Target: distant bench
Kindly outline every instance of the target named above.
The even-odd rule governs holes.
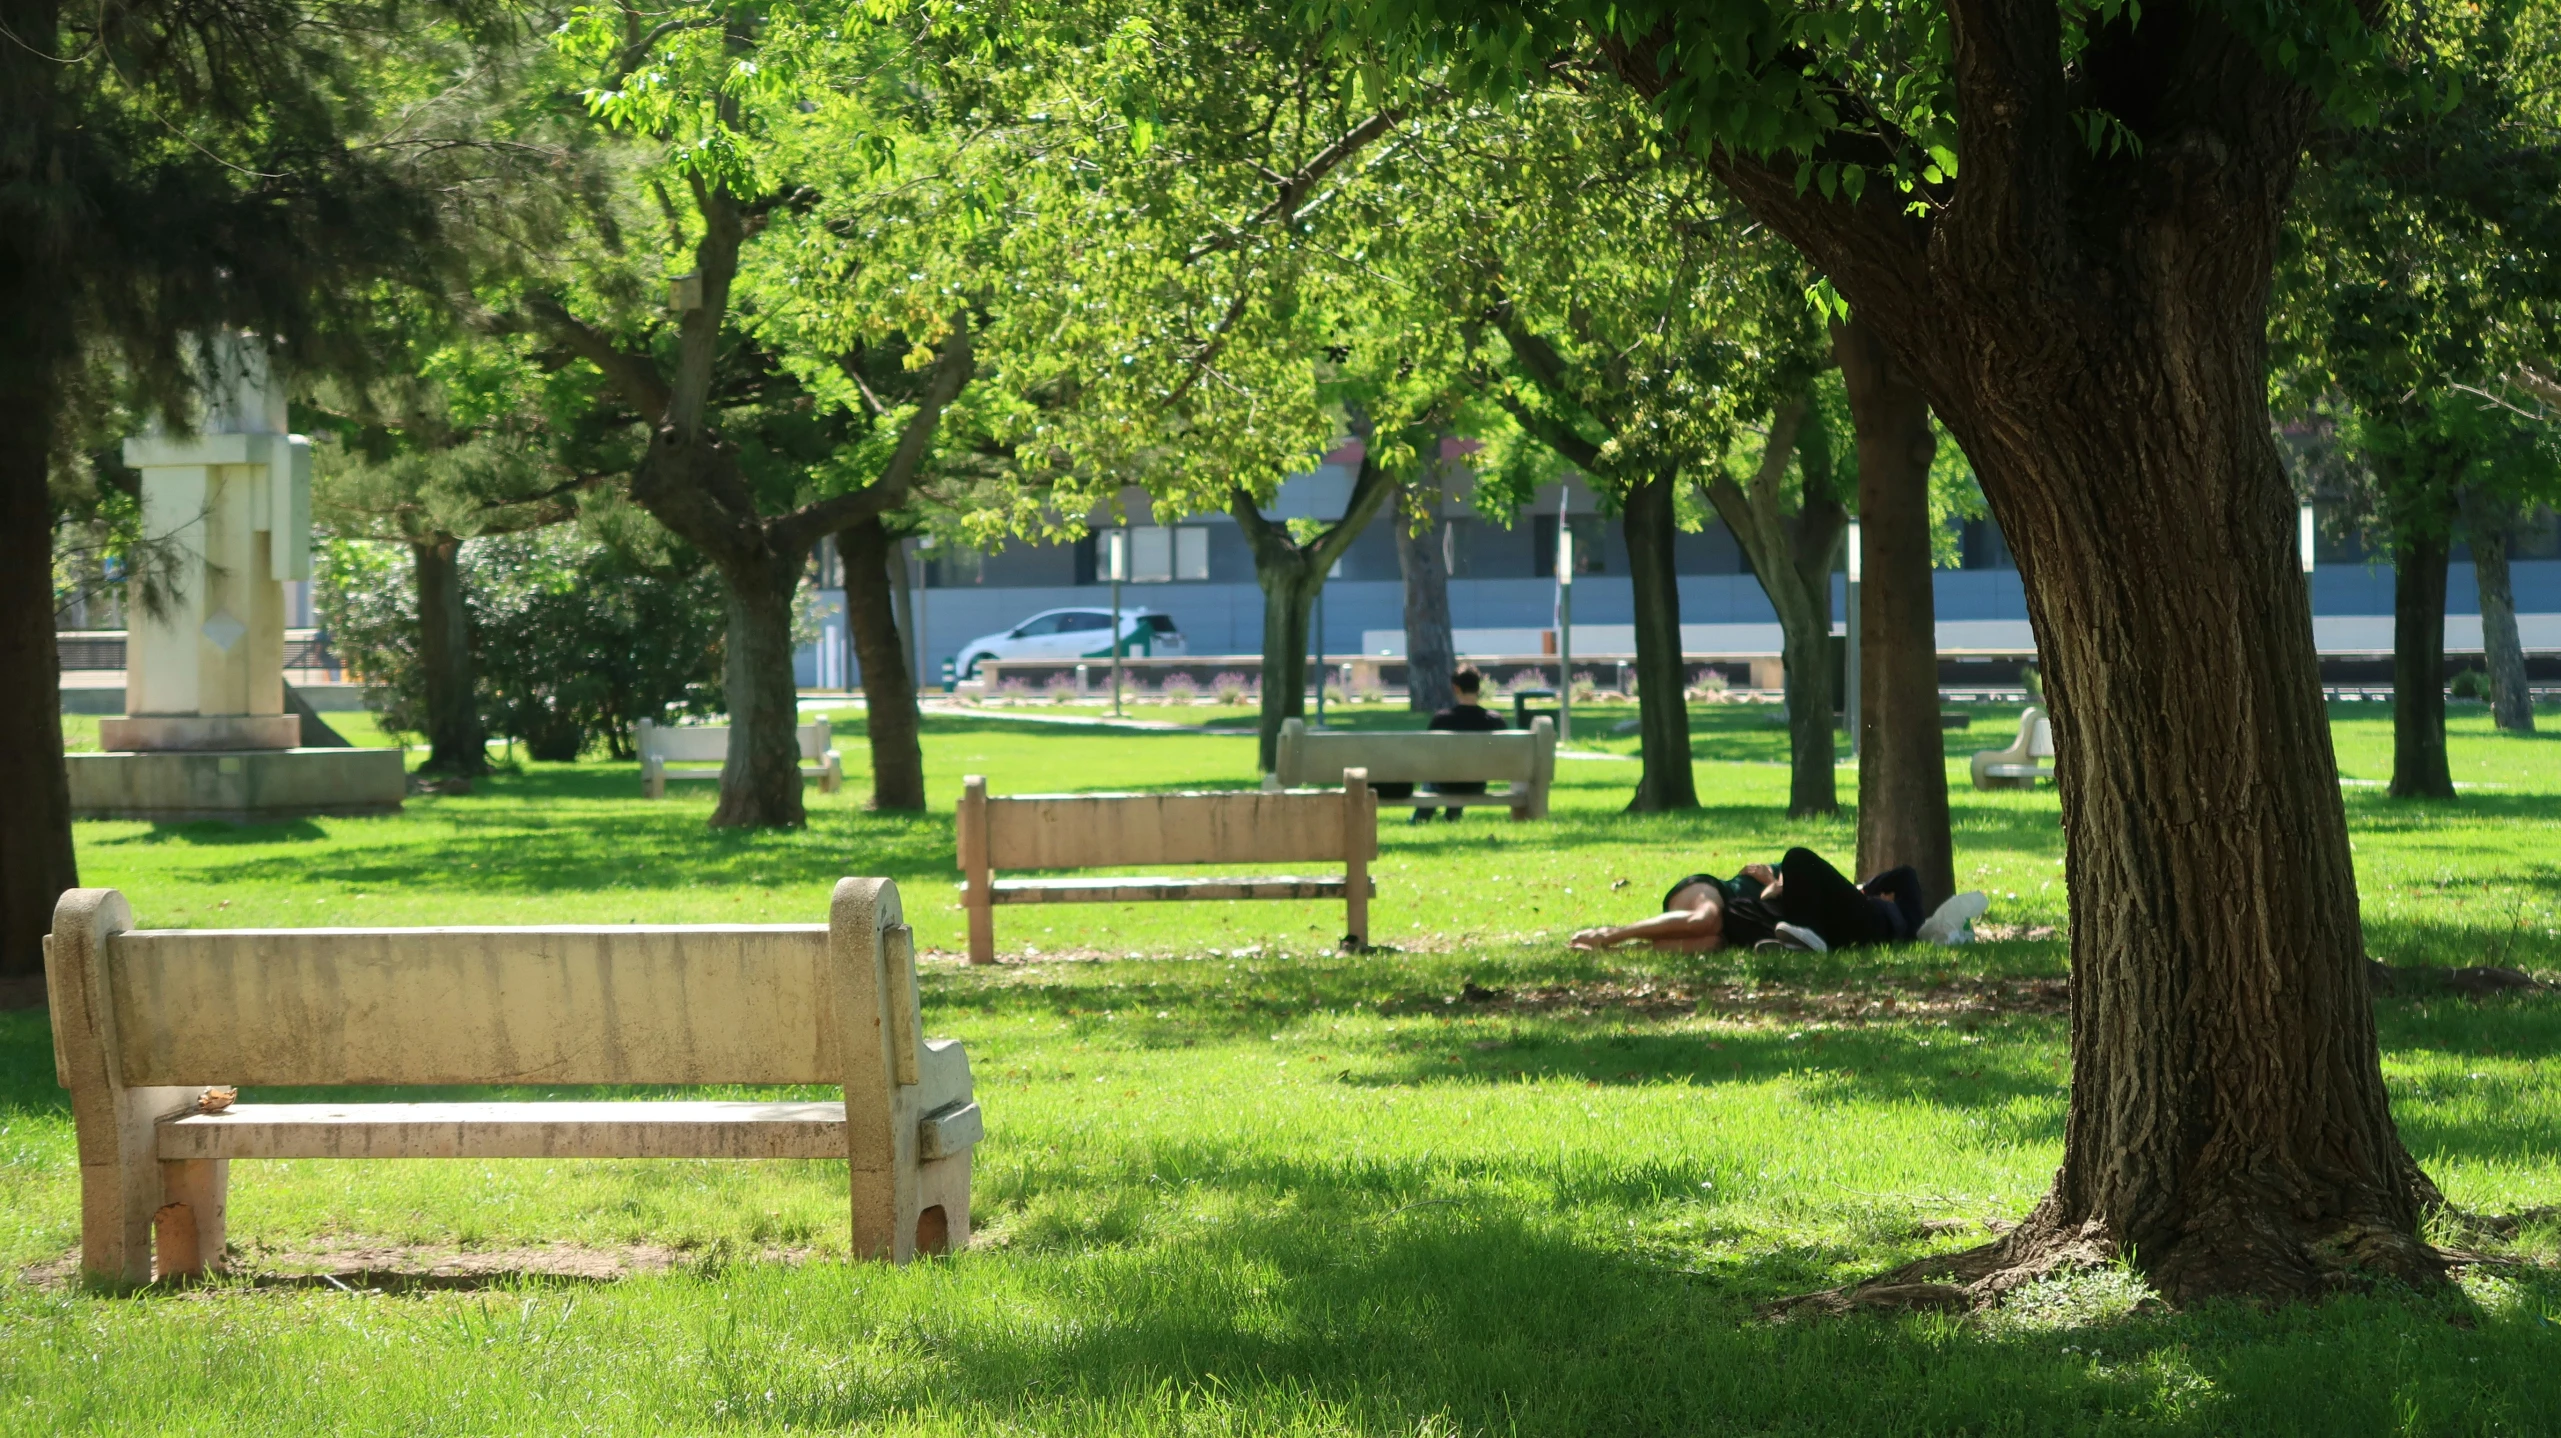
[[[2055,748],[2050,723],[2043,708],[2031,705],[2021,715],[2018,735],[2008,749],[1977,751],[1971,758],[1971,776],[1975,789],[2032,788],[2039,779],[2053,779]]]
[[[1285,719],[1279,739],[1275,777],[1280,788],[1337,787],[1348,770],[1365,769],[1371,784],[1506,783],[1509,789],[1500,793],[1414,795],[1419,807],[1427,798],[1430,808],[1503,805],[1517,821],[1546,817],[1555,761],[1554,722],[1541,716],[1528,729],[1484,732],[1310,732],[1302,719]]]
[[[847,877],[835,886],[828,925],[141,931],[119,891],[81,888],[62,895],[45,952],[59,1081],[70,1091],[81,1173],[83,1269],[110,1282],[141,1283],[159,1277],[193,1276],[223,1266],[229,1161],[268,1158],[831,1158],[849,1162],[854,1255],[896,1261],[968,1242],[970,1150],[982,1131],[964,1051],[956,1041],[922,1041],[912,945],[891,880]],[[841,1084],[843,1097],[811,1102],[696,1101],[233,1104],[214,1113],[199,1110],[206,1086],[774,1084]]]
[[[1375,890],[1366,866],[1377,856],[1376,803],[1364,774],[1357,768],[1342,776],[1346,787],[1335,792],[1225,792],[1033,795],[991,798],[981,776],[966,776],[956,825],[972,963],[994,962],[993,907],[1000,904],[1271,899],[1339,899],[1346,903],[1346,946],[1365,947],[1368,903]],[[1306,861],[1342,862],[1343,877],[1120,877],[999,880],[996,870],[1105,868],[1150,865],[1264,864]]]
[[[721,768],[672,768],[673,763],[724,765],[728,754],[729,725],[662,725],[643,719],[636,726],[636,744],[641,762],[645,798],[663,798],[668,780],[719,780]],[[842,786],[841,758],[832,750],[829,722],[825,718],[796,727],[803,777],[819,779],[821,792],[834,793]]]

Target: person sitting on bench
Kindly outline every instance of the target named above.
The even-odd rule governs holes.
[[[1813,851],[1800,847],[1789,849],[1776,867],[1752,864],[1731,880],[1698,873],[1681,879],[1665,894],[1662,914],[1629,926],[1587,929],[1572,936],[1571,947],[1593,951],[1644,940],[1660,951],[1697,952],[1768,945],[1816,951],[1906,941],[1921,936],[1926,915],[1917,871],[1908,866],[1886,871],[1862,885],[1854,884]]]
[[[1456,703],[1435,713],[1427,726],[1431,731],[1482,732],[1502,731],[1509,728],[1502,718],[1481,706],[1482,675],[1471,667],[1462,667],[1451,677]],[[1483,794],[1487,786],[1482,782],[1448,782],[1429,785],[1431,793],[1454,794]],[[1402,783],[1380,783],[1373,787],[1382,801],[1412,798],[1415,786]],[[1411,823],[1427,823],[1433,815],[1433,806],[1415,808]],[[1460,821],[1465,809],[1453,806],[1444,808],[1446,820]]]

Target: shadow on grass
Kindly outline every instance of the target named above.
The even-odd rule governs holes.
[[[1975,1327],[1924,1316],[1770,1324],[1752,1318],[1754,1302],[1836,1279],[1839,1266],[1879,1263],[1880,1248],[1801,1243],[1739,1255],[1736,1229],[1685,1173],[1660,1175],[1690,1196],[1683,1234],[1649,1241],[1606,1219],[1586,1227],[1506,1196],[1428,1196],[1432,1179],[1341,1189],[1341,1173],[1172,1153],[1138,1212],[1102,1214],[1061,1201],[1088,1221],[1045,1235],[1038,1193],[1014,1246],[1063,1252],[1056,1266],[1013,1265],[1002,1311],[937,1303],[904,1348],[921,1359],[903,1371],[868,1364],[856,1379],[794,1359],[778,1344],[714,1344],[704,1363],[716,1410],[809,1429],[852,1428],[924,1409],[1045,1430],[1618,1433],[2441,1432],[2447,1422],[2408,1423],[2410,1413],[2461,1416],[2464,1430],[2531,1429],[2561,1406],[2550,1328],[2533,1310],[2561,1297],[2561,1282],[2537,1272],[2520,1281],[2524,1301],[2481,1314],[2453,1296],[2353,1299],[2268,1316],[2220,1305],[2165,1317],[2099,1311],[2041,1326]],[[767,1321],[788,1301],[799,1349],[832,1353],[869,1338],[850,1273],[756,1280],[734,1302]],[[1234,1186],[1306,1196],[1270,1219],[1184,1222],[1176,1209]],[[1114,1241],[1101,1231],[1114,1226],[1169,1235],[1156,1243]]]

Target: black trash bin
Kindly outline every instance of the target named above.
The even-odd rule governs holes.
[[[1544,716],[1552,720],[1560,720],[1560,711],[1554,702],[1558,697],[1556,690],[1542,688],[1516,690],[1512,695],[1513,721],[1516,728],[1526,730],[1530,728],[1534,719]],[[1533,706],[1532,700],[1549,701],[1543,705]]]

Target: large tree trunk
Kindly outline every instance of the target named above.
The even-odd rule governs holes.
[[[1342,516],[1304,543],[1293,537],[1286,525],[1264,517],[1250,491],[1232,490],[1229,510],[1248,540],[1265,600],[1258,750],[1259,773],[1274,773],[1280,728],[1287,718],[1304,716],[1309,612],[1329,571],[1396,488],[1396,481],[1377,460],[1370,421],[1355,407],[1350,428],[1364,445],[1364,455]]]
[[[890,579],[890,567],[903,561],[895,541],[877,516],[838,532],[837,544],[844,571],[846,607],[866,701],[866,726],[873,777],[872,809],[922,811],[926,805],[916,688],[900,630],[893,616],[894,592]]]
[[[1864,876],[1907,865],[1918,871],[1927,905],[1936,906],[1955,892],[1945,756],[1940,719],[1928,483],[1936,442],[1926,398],[1893,363],[1868,327],[1854,319],[1833,325],[1834,353],[1841,366],[1857,441],[1863,573],[1860,595],[1857,872]]]
[[[2426,527],[2395,544],[2394,767],[2389,792],[2395,798],[2454,798],[2445,737],[2444,632],[2450,542],[2442,529]]]
[[[727,618],[725,682],[730,720],[728,752],[720,781],[720,799],[710,822],[713,827],[801,827],[805,822],[797,731],[797,691],[793,667],[792,618],[804,557],[766,553],[749,562],[719,565],[726,584]]]
[[[1441,515],[1441,490],[1436,483],[1427,490],[1407,489],[1419,499],[1420,514],[1410,513],[1403,495],[1391,506],[1404,592],[1404,623],[1409,710],[1432,715],[1456,703],[1452,680],[1455,658],[1448,592],[1448,572],[1442,545],[1445,521]],[[1413,524],[1418,516],[1426,521],[1419,530]]]
[[[50,145],[64,67],[54,54],[60,11],[50,0],[7,4],[8,36],[0,41],[0,411],[11,427],[0,439],[0,976],[41,973],[41,947],[59,894],[78,883],[60,717],[60,680],[51,583],[53,516],[47,487],[62,371],[72,344],[65,289],[56,269],[63,226],[61,156]]]
[[[1305,717],[1310,611],[1323,582],[1322,572],[1311,573],[1303,558],[1265,559],[1258,555],[1257,576],[1264,598],[1258,728],[1258,773],[1276,772],[1278,735],[1285,720]]]
[[[42,946],[59,894],[78,883],[60,717],[60,677],[53,616],[51,515],[47,483],[55,399],[45,350],[21,345],[27,318],[11,307],[26,296],[24,271],[12,275],[7,268],[20,259],[0,237],[0,412],[13,416],[13,431],[0,441],[0,797],[0,937],[0,977],[42,973]]]
[[[1791,736],[1791,818],[1837,812],[1833,718],[1839,657],[1831,639],[1830,574],[1846,529],[1846,512],[1841,502],[1822,493],[1817,477],[1828,468],[1818,420],[1809,425],[1810,399],[1801,391],[1781,402],[1773,414],[1757,471],[1747,487],[1725,476],[1701,485],[1702,494],[1732,534],[1781,623],[1785,697]],[[1806,475],[1794,514],[1786,514],[1782,480],[1791,461]]]
[[[2514,519],[2512,511],[2476,491],[2466,498],[2466,528],[2474,560],[2494,726],[2507,732],[2530,733],[2535,729],[2530,689],[2517,625],[2507,548]]]
[[[1676,471],[1665,470],[1627,488],[1620,524],[1629,558],[1633,602],[1642,772],[1628,812],[1661,812],[1697,808],[1686,698],[1686,677],[1674,552]]]
[[[472,777],[488,772],[485,731],[479,710],[469,616],[458,560],[460,540],[449,534],[410,541],[416,580],[421,661],[431,753],[420,772]]]
[[[1969,457],[2019,564],[2057,738],[2073,968],[2072,1079],[2061,1172],[2030,1219],[1990,1249],[1934,1264],[1992,1293],[2066,1263],[2122,1256],[2168,1297],[2311,1298],[2375,1279],[2441,1283],[2443,1264],[2416,1231],[2430,1189],[2393,1129],[2380,1067],[2350,848],[2296,548],[2296,500],[2275,452],[2265,410],[2267,292],[2285,198],[2313,106],[2210,11],[2186,10],[2110,26],[2065,76],[2056,6],[1997,2],[1949,9],[1964,169],[1925,216],[1884,185],[1851,202],[1798,190],[1793,169],[1720,152],[1714,164],[1750,207],[1808,254],[1922,389]],[[2143,147],[2096,155],[2069,122],[2075,85],[2120,85]]]
[[[1841,654],[1830,633],[1828,594],[1824,596],[1816,618],[1800,615],[1793,624],[1782,614],[1785,698],[1791,743],[1790,818],[1837,813],[1836,676]]]

